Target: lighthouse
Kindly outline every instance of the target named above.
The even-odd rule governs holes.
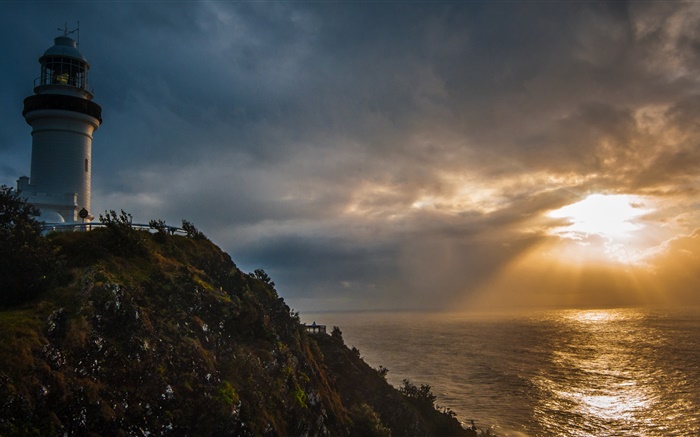
[[[41,219],[47,223],[73,223],[90,219],[92,151],[93,132],[102,124],[101,107],[93,101],[92,89],[88,79],[89,63],[79,50],[77,42],[70,37],[67,27],[62,36],[55,38],[54,45],[47,49],[39,59],[41,70],[40,76],[34,81],[34,94],[24,100],[23,116],[32,129],[32,145],[30,177],[22,176],[17,182],[17,192],[41,211]]]

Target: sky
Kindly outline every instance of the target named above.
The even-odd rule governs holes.
[[[95,132],[93,146],[92,213],[124,209],[140,223],[159,218],[175,226],[187,218],[230,255],[242,271],[263,268],[276,283],[278,292],[295,310],[462,310],[509,307],[588,307],[642,305],[700,305],[700,3],[657,1],[408,1],[1,1],[0,34],[3,38],[0,147],[0,184],[15,186],[18,176],[29,175],[32,130],[22,119],[22,104],[40,71],[38,59],[64,27],[80,27],[80,49],[89,61],[94,100],[103,108],[103,125]]]

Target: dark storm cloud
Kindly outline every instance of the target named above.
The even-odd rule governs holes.
[[[124,208],[141,221],[159,217],[176,224],[182,217],[193,221],[234,257],[242,269],[266,268],[286,298],[314,308],[313,298],[348,307],[445,305],[497,274],[504,265],[537,242],[555,222],[540,219],[544,212],[578,200],[591,191],[677,193],[693,189],[698,159],[698,9],[694,3],[574,2],[467,2],[463,3],[399,2],[59,2],[0,3],[0,32],[8,43],[3,58],[6,90],[0,98],[4,127],[0,135],[0,176],[7,185],[29,170],[29,130],[21,116],[21,103],[39,72],[37,60],[64,22],[81,21],[81,49],[90,62],[96,101],[104,108],[104,123],[95,134],[93,188],[94,211]]]

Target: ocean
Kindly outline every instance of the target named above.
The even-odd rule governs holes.
[[[489,428],[499,436],[573,436],[577,437],[626,436],[700,436],[700,309],[605,309],[601,310],[559,310],[514,314],[449,314],[352,312],[303,314],[305,321],[340,327],[346,344],[357,347],[366,362],[375,368],[381,365],[389,369],[387,380],[398,388],[406,378],[416,385],[430,384],[439,406],[450,408],[466,426],[473,420],[480,429]]]

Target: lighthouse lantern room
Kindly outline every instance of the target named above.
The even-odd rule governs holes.
[[[101,124],[101,107],[92,100],[93,96],[88,79],[89,64],[78,48],[78,43],[67,35],[72,33],[66,30],[63,35],[54,39],[55,44],[44,52],[40,58],[41,74],[34,82],[34,94],[24,100],[23,116],[32,129],[32,151],[30,177],[22,176],[17,182],[18,193],[41,211],[41,219],[47,223],[72,223],[86,220],[78,215],[81,210],[90,211],[92,157],[91,153],[93,133]]]

